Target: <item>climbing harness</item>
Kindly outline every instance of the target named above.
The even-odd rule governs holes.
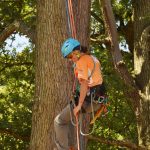
[[[108,98],[106,97],[100,96],[97,101],[94,100],[92,101],[98,104],[100,104],[100,107],[97,111],[95,115],[91,121],[90,124],[94,124],[97,118],[99,118],[101,115],[104,116],[109,112],[109,109],[108,108],[110,104],[108,101]]]
[[[96,99],[95,101],[95,93],[92,93],[91,96],[91,106],[92,120],[90,122],[91,125],[93,125],[91,132],[87,133],[84,133],[82,130],[83,119],[81,116],[80,123],[81,121],[80,130],[81,135],[86,136],[90,135],[94,132],[96,119],[97,119],[101,116],[105,116],[109,111],[108,106],[111,104],[108,102],[108,98],[105,96],[106,97],[102,96],[99,96],[97,101]],[[95,116],[94,114],[94,110],[93,103],[100,105],[99,109],[96,111]]]
[[[83,124],[83,117],[82,108],[81,111],[78,124],[80,127],[80,134],[84,136],[86,136],[90,135],[94,132],[95,126],[95,122],[98,117],[103,116],[104,116],[109,112],[108,107],[109,105],[107,96],[99,96],[101,95],[97,96],[96,94],[96,90],[92,91],[90,96],[91,96],[90,100],[90,104],[92,117],[91,119],[92,119],[90,122],[90,124],[94,124],[93,125],[91,132],[87,133],[83,132],[82,128]],[[100,108],[97,110],[95,116],[94,113],[93,103],[100,105]],[[90,76],[88,78],[89,80],[90,78],[94,72],[95,68],[95,63],[93,59],[94,65],[93,70],[91,72]],[[70,114],[71,118],[71,120],[72,124],[76,126],[77,124],[73,122],[73,117],[71,112]],[[71,111],[72,110],[70,107],[70,113]],[[78,104],[73,104],[76,105]],[[96,97],[96,101],[95,99]]]
[[[93,133],[94,131],[95,124],[94,124],[92,129],[91,132],[87,133],[86,133],[82,131],[83,121],[83,115],[81,115],[80,120],[81,124],[80,127],[80,131],[81,135],[86,136],[87,136]],[[94,120],[94,112],[93,103],[94,93],[92,93],[91,96],[91,103],[90,101],[91,107],[92,117]]]

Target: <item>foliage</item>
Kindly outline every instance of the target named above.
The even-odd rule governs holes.
[[[126,87],[125,86],[122,82],[119,76],[114,71],[113,66],[109,52],[105,49],[99,46],[97,46],[93,49],[95,50],[94,54],[98,57],[101,62],[102,70],[104,78],[104,81],[107,89],[108,99],[110,103],[109,112],[106,116],[102,117],[99,118],[96,122],[95,130],[94,135],[99,135],[97,136],[103,137],[110,140],[112,139],[115,140],[126,140],[126,139],[130,140],[135,143],[137,142],[137,134],[136,130],[135,118],[134,114],[131,109],[129,104],[127,102],[126,98],[123,93],[123,91],[127,91]],[[106,149],[115,150],[119,148],[112,146],[108,146],[101,143],[97,143],[90,140],[88,148],[90,150],[99,150],[103,149],[104,150]],[[125,52],[125,56],[124,57],[126,62],[128,62],[129,70],[133,70],[133,65],[131,60],[130,62],[130,54]]]
[[[31,126],[31,110],[33,98],[34,82],[34,72],[32,60],[33,60],[33,52],[32,52],[30,47],[26,47],[22,52],[17,53],[15,49],[11,52],[6,50],[1,49],[0,61],[2,62],[0,68],[1,72],[0,81],[1,79],[0,92],[0,100],[1,98],[0,105],[0,129],[1,133],[5,133],[0,136],[0,149],[9,149],[13,150],[20,149],[26,149],[28,142],[30,134]]]
[[[28,26],[32,28],[35,27],[35,17],[36,7],[35,3],[36,5],[36,0],[1,0],[0,3],[0,21],[1,19],[0,26],[0,32],[7,26],[15,20],[21,20],[25,21]]]
[[[116,72],[114,72],[112,60],[110,53],[106,50],[106,46],[104,44],[100,45],[94,43],[94,44],[91,45],[93,50],[92,52],[98,57],[101,63],[103,75],[107,89],[109,99],[110,103],[110,112],[107,116],[99,118],[96,123],[95,131],[94,135],[97,135],[108,139],[121,140],[126,140],[126,139],[130,140],[135,143],[137,143],[137,131],[135,122],[135,118],[134,114],[131,109],[129,104],[127,102],[126,98],[123,93],[123,91],[127,91],[126,87],[122,82],[120,78]],[[128,68],[128,69],[132,74],[133,68],[133,60],[132,53],[128,52],[126,52],[127,48],[127,45],[124,34],[120,30],[120,28],[122,28],[130,21],[131,17],[131,10],[132,6],[131,5],[131,1],[122,0],[118,1],[116,0],[112,0],[113,10],[115,13],[116,23],[117,21],[118,32],[120,36],[120,43],[121,49],[125,50],[123,51],[122,52],[123,58]],[[91,32],[91,37],[95,37],[98,39],[103,37],[104,38],[106,37],[104,26],[101,22],[100,20],[103,20],[102,15],[98,6],[99,6],[99,2],[100,1],[96,0],[92,2],[92,10],[98,17],[99,15],[99,20],[94,17],[91,18],[91,31],[95,30],[93,31],[95,32]],[[105,149],[109,149],[114,150],[119,149],[118,147],[110,146],[105,145],[101,143],[95,143],[97,142],[90,141],[88,147],[89,150],[93,149],[96,150]],[[124,148],[119,148],[122,149]]]

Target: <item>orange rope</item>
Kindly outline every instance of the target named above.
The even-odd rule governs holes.
[[[76,39],[76,30],[74,20],[74,18],[72,6],[72,0],[68,0],[68,9],[70,21],[70,27],[72,35],[72,37]],[[75,92],[76,80],[75,78],[73,85],[73,94]]]
[[[70,16],[71,27],[72,33],[72,37],[76,39],[76,28],[75,27],[74,18],[72,6],[72,0],[68,0],[69,16]]]
[[[91,121],[90,124],[94,124],[94,123],[98,117],[100,117],[102,113],[106,114],[108,111],[107,106],[111,105],[108,103],[106,104],[101,104],[100,108],[98,109],[94,117]]]
[[[91,121],[90,124],[93,124],[96,120],[102,113],[104,109],[105,106],[103,105],[99,108],[101,109],[98,109],[94,117]]]
[[[78,150],[80,150],[80,143],[79,139],[80,141],[79,136],[79,126],[78,117],[78,113],[76,116],[76,126],[77,134],[76,132],[77,136],[77,142]]]
[[[74,18],[72,6],[72,0],[68,0],[68,6],[69,12],[70,22],[70,26],[72,33],[72,37],[76,39],[76,30],[74,20]],[[78,118],[78,114],[74,117],[76,117],[76,126],[77,134],[76,132],[77,138],[77,142],[78,150],[80,150],[80,146],[79,131],[79,125]],[[73,89],[73,93],[75,90],[75,86],[76,82],[75,84],[76,81],[74,81]]]

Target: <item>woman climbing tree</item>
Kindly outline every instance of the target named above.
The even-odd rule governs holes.
[[[75,65],[74,69],[75,77],[77,80],[78,78],[79,86],[79,92],[77,88],[74,93],[74,91],[73,90],[74,98],[69,105],[67,105],[55,119],[54,124],[56,136],[56,144],[59,150],[64,150],[72,149],[72,146],[75,147],[76,143],[72,144],[74,145],[68,145],[69,141],[68,134],[70,132],[69,129],[70,122],[71,124],[70,110],[73,111],[74,116],[77,118],[78,115],[81,115],[81,111],[85,113],[88,113],[92,111],[91,104],[92,102],[93,104],[92,105],[94,109],[94,111],[100,108],[101,104],[102,104],[100,100],[101,98],[105,99],[105,88],[104,88],[102,75],[100,67],[100,63],[97,58],[91,55],[89,55],[84,52],[83,53],[83,48],[78,41],[72,38],[68,38],[63,44],[61,50],[63,57],[66,58],[70,59]],[[80,150],[79,140],[78,133],[77,135],[77,142],[78,150]]]

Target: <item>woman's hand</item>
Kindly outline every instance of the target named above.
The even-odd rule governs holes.
[[[76,116],[80,110],[81,108],[80,104],[79,106],[78,104],[73,110],[74,115]]]
[[[81,108],[84,102],[84,100],[86,96],[88,89],[88,81],[83,79],[81,79],[80,82],[80,91],[79,104],[74,108],[73,112],[75,116],[77,115]]]

